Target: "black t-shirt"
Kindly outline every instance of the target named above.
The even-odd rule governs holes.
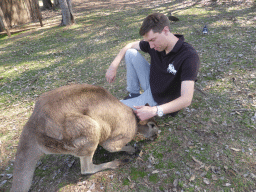
[[[153,97],[156,102],[160,105],[171,101],[181,96],[181,82],[187,80],[192,80],[196,81],[199,67],[199,57],[195,49],[190,45],[184,41],[184,37],[181,35],[174,35],[179,38],[172,51],[167,54],[166,55],[165,51],[159,52],[153,49],[151,49],[149,43],[145,41],[140,41],[140,49],[144,52],[149,53],[151,57],[150,74],[150,84]]]

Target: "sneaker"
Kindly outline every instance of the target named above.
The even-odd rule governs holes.
[[[137,97],[141,95],[142,94],[140,94],[131,93],[122,100],[125,100]]]

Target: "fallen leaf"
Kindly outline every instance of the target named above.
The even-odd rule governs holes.
[[[203,182],[208,185],[210,184],[210,183],[209,179],[205,178],[203,178]]]
[[[89,188],[89,190],[91,190],[95,189],[95,183],[93,183]]]
[[[178,183],[179,180],[177,179],[175,179],[173,183],[174,187],[177,187]]]
[[[201,177],[204,177],[207,173],[208,172],[203,172],[202,174],[201,172]]]
[[[254,179],[256,179],[256,175],[252,173],[251,172],[251,177]]]
[[[219,123],[217,122],[213,119],[211,119],[212,123],[217,124]]]
[[[230,183],[226,183],[222,186],[228,187],[232,185]]]
[[[208,171],[211,166],[205,166],[205,170]]]
[[[241,151],[241,149],[231,148],[232,150],[237,152]]]
[[[218,177],[217,176],[213,174],[212,177],[213,180],[216,181],[218,180]]]
[[[195,158],[196,157],[191,156],[194,161],[199,164],[202,165],[203,163]]]
[[[204,168],[204,165],[199,165],[201,166],[194,169],[197,170],[201,170],[199,169]]]
[[[5,180],[0,183],[0,187],[4,185],[7,181],[8,180]]]
[[[211,168],[212,172],[216,174],[220,174],[220,167],[211,166]]]
[[[191,156],[194,161],[199,164],[200,167],[195,168],[195,170],[200,170],[198,169],[204,168],[205,164],[195,158],[196,157]]]
[[[152,154],[150,154],[149,161],[150,163],[154,165],[157,164],[158,164],[154,157],[153,158]]]
[[[132,183],[130,187],[132,189],[135,187],[135,183]]]
[[[139,160],[143,162],[145,161],[140,157],[139,158],[138,156],[137,161]]]
[[[233,170],[229,169],[225,171],[228,172],[226,173],[232,176],[236,176],[236,174]]]
[[[189,180],[190,182],[195,180],[195,175],[192,175],[190,179]]]

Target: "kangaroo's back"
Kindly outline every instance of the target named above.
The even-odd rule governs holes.
[[[104,129],[109,129],[110,134],[117,131],[122,127],[122,131],[127,132],[129,131],[135,134],[136,130],[132,131],[132,129],[136,129],[136,120],[135,116],[130,108],[125,105],[103,88],[96,86],[85,84],[77,84],[75,85],[63,86],[52,91],[45,93],[40,97],[36,103],[34,111],[31,118],[34,123],[36,121],[39,126],[36,127],[38,133],[42,133],[54,138],[60,139],[62,138],[63,124],[66,118],[71,114],[81,115],[85,115],[91,117],[102,125],[101,128]],[[104,132],[105,130],[101,130]]]

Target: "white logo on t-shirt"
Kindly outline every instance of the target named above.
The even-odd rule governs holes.
[[[167,72],[170,73],[172,73],[174,76],[176,74],[177,70],[176,71],[173,64],[169,64],[168,69],[167,67]]]

